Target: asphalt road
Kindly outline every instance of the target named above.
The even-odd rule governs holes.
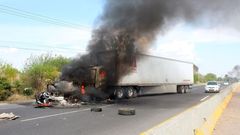
[[[150,96],[139,97],[134,99],[118,101],[117,103],[113,104],[106,104],[90,105],[82,106],[79,108],[69,108],[65,109],[61,108],[47,108],[43,109],[38,108],[34,108],[32,104],[12,104],[0,105],[0,113],[5,112],[12,112],[17,115],[21,116],[21,118],[13,121],[0,121],[0,135],[123,135],[121,134],[129,135],[133,135],[138,134],[166,120],[171,117],[184,111],[185,110],[206,100],[216,94],[212,93],[204,93],[204,89],[203,86],[199,86],[193,88],[191,92],[186,94],[165,94]],[[132,116],[124,116],[118,115],[118,109],[123,107],[128,107],[136,109],[136,115]],[[102,112],[91,112],[90,109],[93,106],[100,106],[104,107]]]

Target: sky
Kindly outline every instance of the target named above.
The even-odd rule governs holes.
[[[86,53],[86,48],[91,37],[92,30],[98,26],[101,13],[103,12],[104,0],[93,0],[89,1],[81,0],[67,0],[69,1],[49,0],[0,0],[0,61],[8,63],[21,70],[24,68],[24,64],[29,57],[44,54],[61,55],[72,58],[76,57],[80,54]],[[239,60],[240,58],[240,32],[234,28],[223,26],[217,26],[195,25],[179,22],[177,25],[164,32],[159,33],[158,37],[149,50],[149,54],[177,59],[192,62],[198,66],[200,73],[205,74],[210,73],[214,73],[219,76],[223,76],[230,71],[231,71],[234,66],[240,64]],[[15,11],[27,11],[27,13],[39,14],[45,16],[56,19],[55,22],[50,22],[45,19],[26,16],[18,12]]]

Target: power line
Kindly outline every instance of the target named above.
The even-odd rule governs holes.
[[[38,43],[25,42],[19,41],[12,41],[4,40],[0,40],[0,43],[5,43],[10,44],[8,43],[12,44],[16,44],[31,45],[37,45],[39,47],[45,47],[55,49],[67,50],[71,50],[75,51],[78,49],[76,48],[72,48],[62,47],[58,47],[50,45],[49,45]],[[81,52],[85,52],[87,51],[81,50],[79,51]],[[56,43],[55,45],[57,45]]]
[[[40,49],[35,49],[31,48],[17,47],[12,47],[8,46],[0,45],[0,48],[14,48],[23,50],[34,51],[43,51]]]
[[[17,47],[2,45],[0,45],[0,48],[6,48],[10,49],[13,48],[22,50],[31,51],[47,51],[62,52],[68,52],[70,51],[64,50],[53,50],[45,49],[33,48],[21,47]],[[76,50],[71,50],[71,52],[75,52],[80,53],[81,52],[82,53],[86,53],[86,51],[83,51],[79,50],[81,51],[74,49]]]
[[[3,13],[12,15],[24,18],[33,20],[45,23],[54,24],[52,25],[57,25],[65,27],[69,27],[71,28],[85,30],[89,31],[90,27],[85,26],[72,23],[61,20],[54,18],[46,16],[39,14],[34,13],[27,11],[15,8],[1,4],[0,5],[0,11]]]
[[[43,15],[35,13],[30,12],[28,11],[22,10],[5,5],[1,4],[0,5],[2,7],[3,7],[13,10],[28,14],[33,16],[37,16],[43,18],[45,18],[50,20],[54,20],[60,22],[64,24],[75,26],[85,28],[89,28],[89,27],[77,24],[76,24],[69,22],[68,22],[61,20],[51,17],[50,17]]]

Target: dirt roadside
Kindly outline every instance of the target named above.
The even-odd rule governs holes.
[[[214,130],[213,135],[239,135],[240,123],[240,88],[238,88],[233,94],[233,96],[231,100],[218,121]]]

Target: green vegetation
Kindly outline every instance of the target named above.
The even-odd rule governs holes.
[[[25,86],[30,87],[33,89],[37,91],[42,91],[46,86],[46,84],[57,79],[60,74],[61,68],[70,61],[68,59],[61,56],[56,56],[54,57],[50,55],[40,55],[42,56],[34,57],[30,57],[30,58],[26,64],[23,72],[22,79]]]
[[[229,80],[235,79],[227,76],[229,75],[225,75],[225,77],[216,77],[218,76],[213,73],[209,73],[205,75],[199,74],[200,73],[195,73],[194,76],[194,81],[195,85],[197,83],[206,83],[208,81],[220,81],[218,82],[228,81],[229,83]]]
[[[215,80],[216,81],[217,80],[217,76],[216,75],[212,73],[208,73],[208,74],[204,76],[206,77],[204,77],[206,81],[214,81]]]
[[[69,63],[70,59],[60,56],[54,56],[47,54],[48,55],[35,56],[31,56],[27,61],[23,70],[24,71],[20,71],[10,65],[5,63],[1,63],[0,66],[0,101],[7,100],[10,96],[15,94],[18,95],[32,96],[35,92],[43,91],[46,87],[47,83],[49,83],[55,80],[59,77],[61,69],[65,64]]]
[[[194,75],[194,81],[195,85],[197,83],[205,83],[206,81],[205,82],[205,78],[202,74],[196,73]]]
[[[0,101],[5,100],[13,94],[13,91],[15,88],[16,81],[18,80],[18,74],[19,74],[18,70],[14,68],[10,65],[5,63],[1,63],[0,66]]]
[[[6,100],[6,99],[12,95],[11,86],[11,85],[7,80],[6,78],[0,78],[0,101]]]

